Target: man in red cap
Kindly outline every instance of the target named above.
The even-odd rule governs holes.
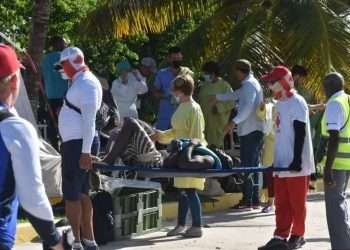
[[[43,185],[39,155],[39,143],[38,136],[33,126],[27,121],[17,116],[14,106],[19,93],[20,83],[20,70],[21,65],[18,60],[14,50],[10,47],[0,43],[0,250],[8,250],[12,249],[15,241],[15,237],[17,220],[17,215],[19,204],[23,209],[25,214],[44,242],[44,249],[63,249],[60,239],[55,227],[53,213]]]
[[[306,201],[309,181],[309,177],[315,170],[311,136],[308,106],[303,97],[296,93],[294,89],[294,83],[291,72],[285,66],[277,66],[268,74],[262,77],[263,81],[268,82],[270,88],[278,101],[276,105],[275,138],[274,167],[287,168],[291,171],[274,173],[275,200],[276,210],[276,229],[273,238],[266,245],[259,248],[259,250],[278,249],[297,249],[305,244],[304,236],[305,230],[306,208]]]

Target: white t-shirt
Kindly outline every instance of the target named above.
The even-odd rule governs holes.
[[[274,163],[274,167],[284,168],[288,168],[294,157],[294,141],[295,137],[294,126],[293,124],[295,120],[306,123],[306,132],[302,155],[302,171],[298,172],[276,172],[274,173],[280,177],[288,177],[307,176],[314,173],[315,169],[311,134],[309,116],[309,112],[307,104],[303,97],[298,94],[294,94],[293,96],[284,101],[278,101],[276,105],[275,132],[275,144]]]
[[[62,138],[63,142],[79,139],[83,139],[83,144],[82,153],[90,153],[93,139],[96,134],[95,124],[96,114],[102,103],[102,93],[103,93],[101,85],[98,79],[89,71],[77,73],[73,78],[72,84],[68,90],[66,97],[70,103],[81,110],[82,115],[70,108],[64,103],[59,115],[59,131]]]
[[[123,84],[120,78],[114,80],[112,83],[111,93],[113,97],[115,103],[117,104],[121,118],[128,117],[138,118],[137,105],[137,99],[138,95],[145,94],[148,90],[146,82],[146,78],[141,75],[139,71],[136,70],[128,73],[128,80],[127,84]]]
[[[329,100],[327,103],[325,113],[327,130],[332,130],[339,131],[343,128],[345,121],[345,116],[346,118],[345,112],[342,107],[340,103],[334,100]],[[336,93],[330,98],[334,98],[346,93],[344,91],[340,91]]]
[[[7,149],[11,155],[12,166],[15,180],[15,186],[19,201],[23,208],[32,215],[40,219],[48,221],[53,221],[54,218],[51,206],[45,192],[45,188],[42,180],[42,176],[39,153],[40,149],[40,144],[37,133],[32,124],[24,119],[17,116],[17,112],[13,109],[11,111],[15,116],[8,118],[0,123],[0,133]],[[1,106],[0,110],[4,108]]]

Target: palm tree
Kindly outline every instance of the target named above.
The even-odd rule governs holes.
[[[330,71],[337,70],[341,72],[350,80],[350,67],[348,61],[350,57],[350,29],[349,20],[350,1],[346,0],[204,0],[103,0],[81,25],[82,33],[88,36],[99,37],[115,36],[120,38],[143,32],[161,32],[178,19],[190,17],[195,13],[211,13],[181,44],[189,61],[193,66],[197,66],[209,59],[215,59],[223,63],[228,71],[233,61],[238,58],[247,58],[252,62],[256,73],[260,75],[273,65],[281,63],[291,66],[297,63],[305,65],[309,70],[309,76],[306,87],[319,97],[321,96],[320,82],[325,74]]]

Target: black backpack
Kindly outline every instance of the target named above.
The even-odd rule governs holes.
[[[233,158],[225,152],[222,150],[212,145],[211,144],[208,148],[216,154],[219,158],[222,164],[223,169],[231,169],[240,165],[240,161],[235,158]]]
[[[95,124],[96,126],[96,130],[100,131],[105,127],[106,127],[110,120],[110,119],[115,117],[119,115],[119,113],[116,107],[110,107],[107,103],[103,102],[102,103],[100,109],[97,111],[96,116]],[[70,102],[68,100],[66,96],[64,98],[65,103],[67,106],[68,107],[73,110],[80,114],[81,114],[81,110]]]
[[[114,223],[113,210],[113,200],[111,194],[106,191],[100,190],[92,195],[93,215],[93,226],[95,239],[98,245],[103,245],[113,240]]]

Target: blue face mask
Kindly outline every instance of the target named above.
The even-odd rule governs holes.
[[[211,77],[212,76],[208,74],[204,74],[203,77],[204,81],[209,82],[212,80]]]

